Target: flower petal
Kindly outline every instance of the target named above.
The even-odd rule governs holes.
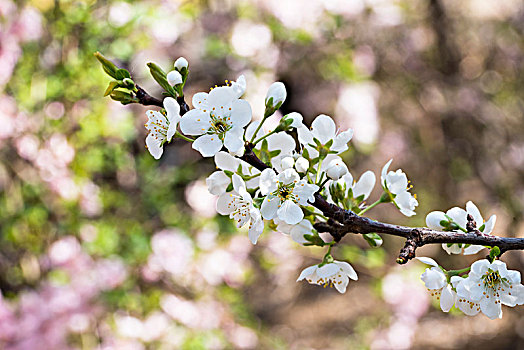
[[[243,129],[240,127],[233,127],[232,129],[227,132],[226,133],[224,140],[224,146],[231,152],[237,152],[244,146],[243,137]]]
[[[223,146],[222,141],[215,135],[202,135],[193,142],[192,148],[200,152],[203,157],[211,157],[215,155]]]
[[[321,144],[325,144],[329,141],[335,138],[336,126],[332,118],[326,115],[322,114],[314,118],[316,119],[312,122],[311,129],[312,135],[319,140]]]
[[[163,147],[161,146],[163,139],[156,137],[154,133],[149,133],[146,138],[146,144],[147,148],[152,156],[156,159],[158,159],[162,156],[163,152]]]
[[[277,213],[278,217],[282,220],[289,224],[293,225],[298,223],[304,218],[304,214],[299,206],[291,200],[285,200],[281,205],[279,209],[278,207]]]
[[[230,117],[231,121],[234,126],[243,127],[247,125],[251,121],[252,115],[252,111],[249,103],[245,100],[235,100],[232,104],[232,108]]]
[[[313,265],[315,266],[310,266],[306,268],[301,272],[299,278],[298,276],[297,282],[300,281],[316,272],[317,268],[318,270],[318,265]]]
[[[271,220],[272,219],[276,216],[280,203],[280,199],[277,197],[270,195],[268,195],[263,201],[261,206],[261,210],[260,210],[263,218],[267,220]]]
[[[468,214],[472,215],[477,225],[477,227],[480,227],[484,222],[483,218],[479,210],[475,204],[471,201],[468,201],[466,204],[466,210]]]
[[[364,195],[363,200],[367,199],[371,193],[374,187],[376,182],[376,178],[373,172],[368,170],[362,174],[358,181],[357,181],[353,187],[353,198],[357,198],[362,195]]]
[[[496,215],[492,215],[485,223],[484,225],[484,229],[481,231],[486,234],[491,234],[492,230],[493,231],[496,221]]]
[[[466,255],[472,255],[476,254],[481,251],[481,250],[485,248],[484,246],[480,245],[472,245],[464,249],[463,254]]]
[[[416,257],[414,258],[427,265],[429,265],[435,267],[439,267],[438,263],[433,259],[428,257]]]
[[[206,110],[206,112],[209,112],[208,101],[208,93],[201,92],[197,92],[199,93],[194,94],[192,100],[193,107],[196,109],[202,110]]]
[[[180,123],[180,128],[183,133],[187,135],[200,135],[205,134],[211,125],[211,120],[209,114],[197,109],[193,109],[188,112],[181,118]]]
[[[325,279],[330,277],[334,275],[340,271],[340,267],[336,264],[332,263],[327,263],[329,264],[323,265],[324,266],[318,268],[316,274],[321,278]]]
[[[440,304],[442,311],[447,312],[449,312],[455,301],[455,294],[452,290],[451,286],[448,284],[444,289],[443,287],[442,292],[440,298]]]
[[[426,223],[427,227],[436,230],[443,230],[443,226],[439,223],[442,221],[446,221],[447,223],[448,219],[446,217],[444,212],[440,211],[434,211],[429,213],[426,217]]]
[[[352,266],[348,263],[343,261],[339,261],[335,260],[334,263],[339,266],[342,272],[346,275],[353,280],[358,280],[358,276],[356,272]]]

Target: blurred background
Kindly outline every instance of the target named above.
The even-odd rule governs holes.
[[[352,127],[356,133],[346,158],[354,177],[371,168],[379,177],[381,166],[394,157],[393,170],[402,167],[411,179],[420,203],[415,218],[406,218],[390,205],[369,212],[376,219],[407,225],[424,225],[425,214],[474,201],[485,217],[497,214],[496,235],[524,237],[524,43],[524,4],[518,0],[418,0],[244,0],[146,1],[0,0],[0,347],[7,349],[278,349],[522,349],[524,345],[524,310],[503,307],[504,319],[492,321],[483,316],[467,317],[458,312],[442,313],[421,282],[422,264],[415,262],[396,267],[395,260],[403,240],[385,236],[382,249],[370,249],[361,237],[347,237],[334,253],[337,259],[351,262],[359,274],[359,282],[351,282],[345,294],[295,281],[301,269],[318,261],[323,251],[299,246],[280,233],[266,231],[255,247],[227,218],[215,216],[214,197],[208,194],[204,179],[215,169],[212,159],[203,159],[181,140],[168,145],[161,161],[155,161],[144,147],[146,107],[122,105],[102,96],[109,80],[92,54],[98,50],[128,69],[136,81],[151,94],[160,97],[145,64],[152,60],[168,71],[177,57],[185,56],[191,63],[186,96],[245,74],[249,85],[245,97],[252,105],[255,119],[261,117],[266,89],[276,79],[285,82],[289,97],[280,112],[299,111],[309,123],[318,113],[330,114],[343,128]],[[482,256],[449,256],[437,245],[418,250],[419,256],[432,256],[446,268],[463,268]],[[524,271],[524,253],[510,251],[503,256],[509,268]],[[371,199],[381,195],[377,188]]]

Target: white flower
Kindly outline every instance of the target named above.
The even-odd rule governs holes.
[[[166,142],[170,142],[176,131],[177,125],[180,119],[180,108],[176,100],[170,97],[164,99],[163,103],[166,115],[162,114],[161,112],[150,110],[147,111],[148,121],[144,126],[150,131],[146,138],[146,146],[151,154],[155,159],[159,159],[163,153],[163,144]]]
[[[284,170],[290,168],[292,168],[294,165],[294,158],[291,156],[286,156],[282,158],[280,162],[281,164],[281,168]]]
[[[297,224],[305,217],[299,205],[307,205],[308,200],[314,202],[314,193],[320,188],[316,185],[307,183],[305,180],[301,180],[299,174],[293,169],[288,169],[277,175],[273,169],[265,169],[260,176],[260,190],[262,195],[266,196],[262,202],[261,211],[262,215],[267,221],[277,217],[289,224]]]
[[[381,173],[381,180],[384,190],[391,195],[392,199],[395,204],[403,214],[409,217],[415,215],[414,207],[418,206],[417,198],[409,193],[409,182],[405,173],[400,169],[387,172],[392,160],[391,158],[384,166]]]
[[[300,157],[297,158],[295,162],[295,168],[298,172],[302,173],[305,173],[309,168],[309,161],[305,158],[300,156]]]
[[[331,117],[322,114],[322,115],[317,116],[311,125],[311,130],[304,126],[297,128],[299,142],[308,150],[311,157],[315,158],[319,155],[317,150],[313,149],[310,145],[315,145],[314,138],[318,140],[320,144],[324,145],[333,139],[333,144],[331,145],[330,150],[340,154],[348,149],[347,143],[350,141],[353,135],[353,130],[349,129],[343,132],[338,133],[336,129],[336,125]]]
[[[339,159],[334,159],[329,162],[327,167],[326,169],[326,173],[328,177],[334,180],[337,180],[348,173],[348,169],[345,163],[344,163],[340,157],[336,157]]]
[[[176,70],[180,71],[185,68],[187,69],[188,67],[188,62],[184,57],[180,57],[175,61],[174,66]]]
[[[286,88],[282,82],[274,82],[269,88],[265,100],[265,106],[273,108],[279,108],[280,106],[285,100],[287,96]]]
[[[183,80],[182,76],[177,70],[173,70],[168,73],[166,77],[169,84],[172,86],[180,84],[182,84]]]
[[[433,259],[425,257],[417,257],[418,260],[433,267],[427,268],[421,276],[422,281],[424,282],[426,287],[432,296],[436,296],[437,300],[440,300],[440,307],[445,312],[449,312],[455,301],[455,293],[452,289],[451,285],[447,283],[447,277],[444,272]]]
[[[309,220],[304,219],[297,224],[293,225],[288,224],[284,221],[277,218],[274,218],[273,220],[277,226],[278,231],[288,235],[296,242],[300,244],[308,243],[308,240],[304,239],[304,235],[309,234],[309,235],[313,234],[313,226]]]
[[[467,279],[457,276],[451,276],[451,284],[456,292],[455,295],[455,306],[461,310],[465,314],[469,316],[474,316],[480,312],[480,303],[473,301],[463,295],[468,295],[467,289],[465,291],[464,283]]]
[[[243,139],[244,127],[248,124],[251,119],[251,107],[247,101],[238,99],[239,93],[243,93],[241,84],[236,84],[236,89],[232,86],[223,86],[213,89],[209,94],[201,92],[194,95],[192,101],[195,108],[186,113],[180,122],[180,126],[183,133],[190,135],[202,135],[194,141],[192,147],[197,150],[205,157],[213,156],[224,146],[231,152],[238,152],[242,150],[244,145]]]
[[[341,293],[345,293],[350,278],[355,281],[358,280],[357,274],[353,268],[349,263],[335,260],[331,263],[328,263],[322,266],[316,265],[308,267],[302,271],[296,282],[306,279],[311,284],[323,285],[332,287],[334,286]]]
[[[241,164],[241,174],[254,175],[260,173],[256,168],[251,167],[245,162],[233,156],[226,152],[221,151],[216,154],[214,158],[216,166],[219,170],[212,173],[206,180],[209,192],[214,195],[218,196],[226,192],[227,187],[231,184],[231,178],[223,171],[228,171],[234,173],[238,171],[238,168]],[[259,182],[258,178],[254,178],[247,181],[247,188],[257,188]]]
[[[239,228],[250,222],[248,234],[253,244],[256,244],[258,238],[262,232],[264,227],[264,223],[258,209],[254,207],[251,196],[247,191],[244,182],[240,176],[236,174],[233,174],[233,192],[225,193],[221,195],[217,201],[217,211],[223,215],[229,215],[230,218],[236,221]]]
[[[297,129],[304,126],[303,121],[303,117],[300,113],[296,112],[292,112],[283,117],[286,119],[290,119],[292,120],[292,124],[291,122],[290,126]]]
[[[457,289],[458,297],[463,297],[479,304],[482,312],[491,319],[502,318],[502,313],[501,303],[511,307],[524,304],[524,285],[521,284],[521,276],[520,272],[513,270],[507,270],[506,264],[498,259],[491,263],[486,259],[482,259],[473,263],[467,278],[463,282],[463,288],[461,290]]]
[[[489,220],[485,222],[480,212],[473,202],[468,201],[466,205],[466,210],[456,207],[449,209],[446,213],[439,211],[434,211],[429,213],[426,218],[426,225],[430,228],[435,230],[454,231],[462,230],[466,233],[467,219],[468,214],[472,216],[476,224],[475,229],[485,234],[490,234],[493,230],[496,220],[496,215],[492,215]],[[442,248],[449,254],[460,254],[469,255],[477,253],[485,247],[478,245],[456,244],[442,244]]]
[[[353,194],[353,198],[357,199],[363,195],[362,199],[365,200],[369,197],[374,187],[376,182],[376,178],[373,172],[368,170],[362,174],[358,181],[354,182],[352,175],[348,172],[342,179],[346,182],[346,194],[347,196],[350,188]]]

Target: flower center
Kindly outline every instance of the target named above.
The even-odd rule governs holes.
[[[297,201],[294,194],[293,195],[293,191],[295,184],[296,183],[284,184],[280,182],[278,184],[278,188],[274,193],[274,195],[280,197],[281,201],[290,200],[297,202]]]
[[[222,140],[223,140],[226,132],[232,128],[232,127],[233,126],[226,121],[230,119],[230,117],[225,117],[221,118],[213,114],[211,114],[211,126],[208,131],[211,134],[216,134]]]
[[[484,284],[485,288],[490,288],[494,290],[496,290],[499,288],[500,284],[504,283],[504,280],[500,275],[498,271],[492,271],[491,269],[482,277],[484,280]]]

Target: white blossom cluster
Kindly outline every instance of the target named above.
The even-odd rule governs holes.
[[[283,116],[277,127],[270,131],[264,128],[265,121],[276,112],[285,101],[288,94],[283,83],[275,82],[269,87],[265,100],[265,110],[263,120],[252,120],[252,108],[242,97],[246,90],[246,79],[241,75],[236,81],[226,81],[226,85],[212,88],[210,92],[197,92],[192,99],[193,108],[182,116],[177,101],[171,97],[164,98],[162,111],[147,111],[148,121],[145,126],[149,131],[146,141],[147,148],[156,160],[162,156],[164,144],[176,137],[192,142],[192,147],[204,157],[213,157],[217,168],[206,180],[209,192],[218,197],[216,208],[218,213],[228,216],[236,222],[238,227],[247,227],[249,239],[255,245],[266,227],[282,232],[299,244],[327,247],[328,251],[320,263],[304,269],[297,281],[305,280],[313,284],[335,287],[341,293],[345,292],[350,279],[357,281],[357,273],[349,263],[335,260],[331,254],[335,241],[328,242],[321,238],[312,224],[328,220],[313,204],[320,195],[329,202],[360,215],[382,203],[392,203],[406,217],[414,216],[418,202],[406,174],[400,169],[390,172],[391,159],[382,168],[380,182],[382,193],[375,202],[367,204],[376,183],[376,175],[368,169],[356,182],[342,156],[353,136],[353,129],[339,130],[333,119],[326,115],[318,115],[308,128],[304,123],[302,115],[296,112]],[[430,266],[422,275],[422,280],[433,295],[439,299],[442,310],[448,312],[453,305],[469,316],[481,312],[493,319],[502,316],[501,304],[512,306],[524,304],[524,291],[519,272],[507,270],[505,263],[495,259],[498,254],[492,254],[489,259],[476,261],[470,268],[447,272],[431,258],[417,258]],[[494,214],[486,222],[473,202],[467,202],[465,210],[455,206],[446,212],[436,211],[427,214],[426,223],[429,228],[441,231],[472,232],[481,235],[490,235],[497,219]],[[180,97],[188,74],[188,62],[180,57],[175,64],[175,70],[167,74],[167,81]],[[475,254],[486,247],[464,244],[442,244],[448,254]],[[256,168],[244,160],[247,152],[251,152],[267,166]],[[383,243],[381,237],[374,233],[362,235],[371,246],[378,247]]]

